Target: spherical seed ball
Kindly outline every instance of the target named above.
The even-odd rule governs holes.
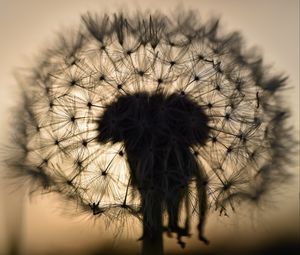
[[[180,237],[189,235],[188,224],[183,228],[178,225],[178,218],[181,212],[190,220],[192,207],[198,206],[199,220],[199,238],[207,243],[203,233],[204,222],[210,206],[223,212],[241,201],[256,201],[267,192],[273,182],[283,180],[286,175],[284,164],[287,158],[289,134],[285,127],[286,111],[280,104],[278,91],[285,85],[285,79],[280,76],[269,77],[260,57],[245,53],[241,36],[237,33],[222,35],[219,30],[218,21],[212,21],[205,24],[199,22],[195,13],[191,12],[174,19],[158,13],[128,17],[120,13],[113,16],[83,15],[83,26],[68,33],[62,32],[54,46],[41,53],[39,62],[24,79],[24,103],[18,116],[17,137],[18,154],[9,162],[16,174],[23,177],[27,176],[35,182],[31,189],[41,188],[56,192],[80,205],[83,210],[98,215],[106,214],[112,216],[118,208],[138,217],[142,214],[149,225],[153,225],[147,214],[158,200],[169,219],[168,231],[178,233],[178,243],[183,245]],[[187,205],[183,211],[180,206],[185,200]]]

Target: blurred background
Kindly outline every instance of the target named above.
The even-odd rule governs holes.
[[[289,85],[286,91],[284,104],[291,109],[290,123],[294,126],[295,137],[299,140],[299,0],[254,0],[250,1],[230,0],[186,0],[181,2],[173,0],[116,1],[110,0],[43,0],[0,0],[0,153],[7,153],[6,149],[13,116],[11,108],[19,103],[19,91],[13,74],[18,68],[27,67],[32,64],[34,56],[53,39],[53,34],[65,27],[69,27],[80,22],[80,15],[87,11],[104,12],[147,10],[160,10],[166,13],[175,12],[177,8],[198,10],[204,20],[212,16],[220,16],[225,31],[237,30],[242,32],[248,47],[257,46],[262,54],[266,63],[273,65],[274,72],[282,72],[289,76]],[[5,167],[2,163],[0,170],[0,255],[19,254],[63,254],[138,254],[141,243],[137,241],[141,232],[138,225],[133,233],[131,225],[125,229],[123,234],[115,238],[111,230],[116,227],[111,225],[107,231],[101,218],[96,222],[91,218],[80,216],[72,218],[58,198],[49,195],[28,197],[24,188],[13,185],[2,174]],[[299,158],[296,165],[289,170],[295,175],[288,184],[281,187],[258,209],[246,208],[228,217],[221,217],[213,213],[208,217],[207,234],[212,243],[207,247],[197,240],[197,233],[194,225],[192,238],[186,240],[188,246],[182,251],[174,239],[165,238],[165,249],[167,254],[242,254],[293,254],[298,245],[299,229]]]

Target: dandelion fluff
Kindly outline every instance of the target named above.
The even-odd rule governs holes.
[[[50,192],[58,192],[68,200],[76,202],[85,212],[97,215],[105,215],[113,219],[113,214],[134,215],[143,221],[144,253],[154,243],[158,243],[158,250],[163,251],[161,234],[164,230],[177,233],[178,243],[184,248],[181,236],[189,236],[189,221],[192,213],[197,213],[199,218],[199,240],[209,243],[204,234],[204,226],[209,208],[225,213],[241,202],[256,201],[270,188],[272,183],[284,179],[286,175],[284,165],[287,159],[282,152],[288,147],[281,134],[288,138],[288,132],[284,125],[287,113],[280,105],[278,92],[285,84],[285,79],[280,76],[270,77],[259,56],[244,52],[241,36],[237,32],[225,35],[220,33],[218,21],[212,21],[205,24],[199,23],[195,13],[191,12],[174,19],[157,13],[130,17],[121,14],[99,16],[88,13],[82,17],[83,25],[77,30],[60,34],[54,46],[41,53],[39,62],[23,80],[23,105],[18,117],[17,133],[15,141],[19,152],[9,163],[15,175],[30,178],[32,190],[43,188]],[[167,215],[168,221],[167,226],[163,228],[162,215]],[[178,224],[183,214],[186,219],[184,226]]]

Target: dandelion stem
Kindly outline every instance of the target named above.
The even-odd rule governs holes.
[[[148,193],[147,198],[143,198],[143,234],[142,255],[163,255],[163,241],[162,234],[163,230],[162,221],[162,204],[157,198],[157,194],[153,194],[149,196]],[[157,201],[154,203],[149,204],[148,200]],[[151,206],[151,208],[148,207]]]

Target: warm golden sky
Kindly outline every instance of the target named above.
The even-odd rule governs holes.
[[[284,72],[290,77],[289,82],[290,89],[286,91],[286,105],[291,108],[292,115],[291,122],[299,135],[299,1],[293,0],[189,0],[182,1],[168,0],[119,1],[105,0],[28,0],[24,1],[16,0],[0,0],[0,100],[1,104],[0,113],[0,154],[8,135],[9,127],[8,123],[11,116],[10,107],[18,102],[17,87],[13,75],[14,68],[28,65],[35,53],[53,38],[53,33],[80,21],[79,15],[89,10],[94,11],[109,11],[145,9],[158,9],[167,13],[177,8],[179,2],[183,8],[197,10],[202,14],[203,18],[215,15],[222,17],[222,23],[227,31],[238,30],[242,32],[249,46],[259,46],[266,62],[274,65],[274,70]],[[50,200],[46,197],[33,199],[29,204],[27,197],[22,204],[22,197],[18,192],[8,196],[10,189],[6,188],[4,181],[0,179],[0,254],[6,254],[8,247],[10,233],[16,231],[22,238],[21,247],[25,254],[45,254],[55,250],[71,251],[96,247],[102,245],[105,240],[109,240],[109,235],[100,228],[93,227],[93,223],[86,220],[73,219],[63,216],[62,205],[55,203],[55,199]],[[289,189],[279,192],[278,198],[281,202],[276,207],[271,217],[266,214],[256,222],[254,228],[241,217],[237,220],[224,220],[217,217],[210,217],[208,225],[208,236],[216,242],[210,247],[204,249],[213,249],[227,242],[232,246],[231,238],[238,235],[240,240],[248,240],[250,233],[256,233],[249,239],[258,242],[270,238],[277,233],[294,233],[298,224],[298,198],[299,186],[296,173],[295,181],[291,182]],[[203,244],[197,241],[193,239],[189,242],[188,247],[203,249]],[[174,249],[175,239],[167,242],[168,249]],[[136,242],[131,240],[126,241],[131,247],[136,247]],[[293,170],[297,172],[297,166]]]

